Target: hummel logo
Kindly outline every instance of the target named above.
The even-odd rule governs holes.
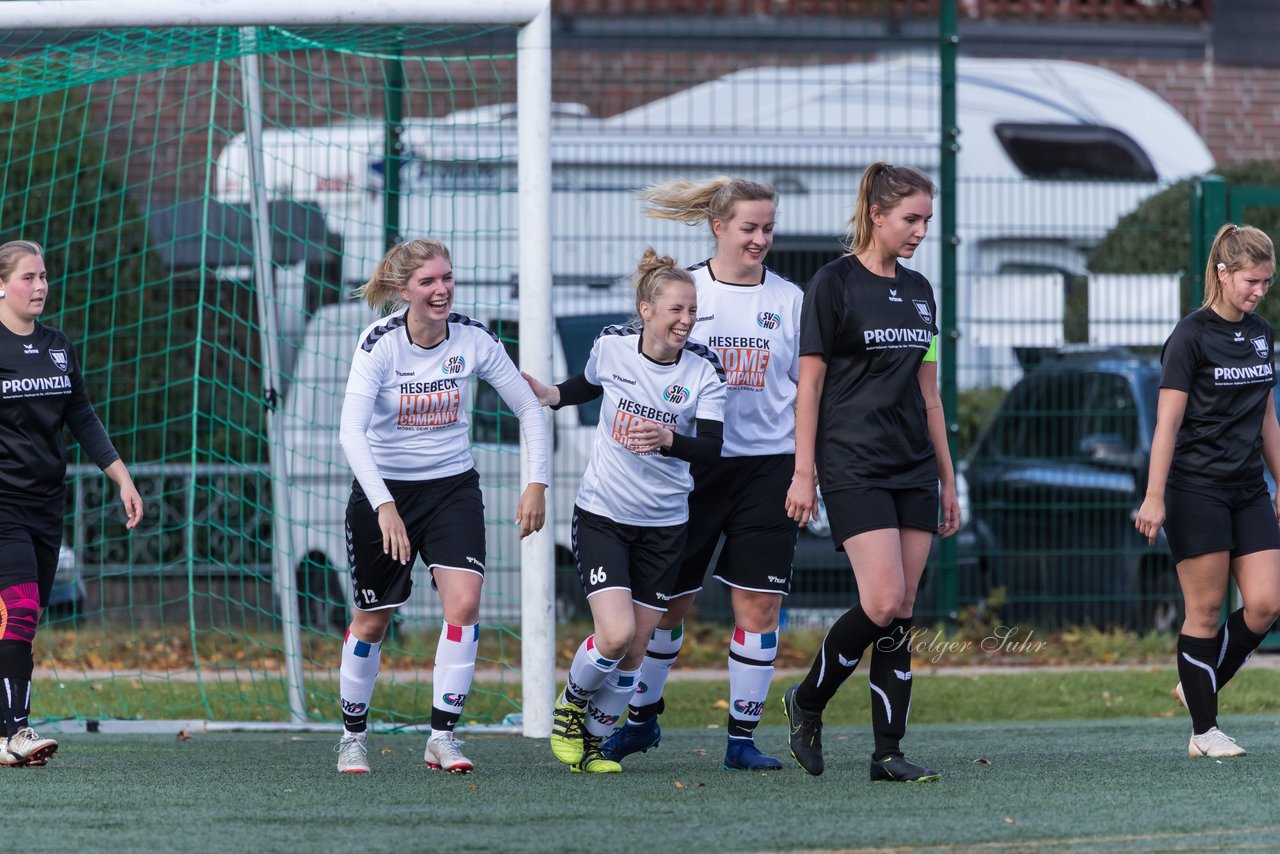
[[[897,289],[890,289],[889,294],[889,300],[892,302],[902,302],[902,299],[898,295]]]
[[[711,315],[703,316],[696,317],[696,322],[702,322],[714,320],[716,315],[712,314]]]
[[[465,560],[483,570],[484,566],[483,562],[482,562],[471,556],[466,556]]]
[[[619,375],[615,373],[616,374],[612,374],[612,378],[620,382],[632,385],[636,385],[637,381],[634,379],[624,377]]]
[[[395,372],[397,376],[406,377],[415,376],[417,372],[413,371],[404,371],[396,370]]]

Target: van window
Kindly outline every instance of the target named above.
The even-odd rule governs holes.
[[[471,416],[473,442],[481,444],[499,444],[518,445],[520,435],[518,418],[507,408],[505,403],[493,387],[484,381],[475,384],[476,392],[474,406]],[[484,322],[500,339],[508,355],[515,364],[519,365],[518,324],[515,320],[488,319]]]
[[[1068,180],[1087,178],[1121,180],[1154,181],[1157,177],[1154,167],[1146,153],[1130,136],[1115,128],[1098,125],[1041,124],[1008,122],[995,124],[995,132],[1006,152],[1019,170],[1029,178]]]
[[[557,317],[556,322],[564,352],[569,376],[573,376],[584,371],[594,341],[604,327],[626,322],[627,318],[620,314],[605,313],[598,314]],[[601,400],[597,399],[581,406],[577,407],[579,423],[585,426],[593,426],[598,422]]]
[[[492,386],[482,382],[477,384],[472,420],[473,442],[487,444],[519,444],[519,419],[510,411]],[[556,323],[567,364],[568,376],[576,375],[584,370],[594,340],[605,326],[626,322],[626,316],[612,313],[558,317]],[[485,324],[498,335],[512,361],[519,365],[518,324],[515,320],[491,319]],[[576,408],[580,424],[594,427],[598,420],[601,401],[597,399]]]

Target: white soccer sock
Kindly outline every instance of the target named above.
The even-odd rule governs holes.
[[[631,704],[632,708],[638,711],[657,704],[662,700],[666,683],[676,658],[683,644],[683,624],[669,630],[655,628],[652,634],[641,666],[639,680]],[[653,709],[639,714],[646,720],[654,714]]]
[[[433,672],[433,694],[432,727],[433,733],[453,730],[461,714],[473,680],[478,647],[479,629],[478,624],[463,626],[454,625],[444,622],[438,643]]]
[[[564,699],[579,705],[585,705],[603,684],[610,673],[616,669],[618,661],[605,658],[597,650],[595,646],[594,635],[587,637],[579,647],[570,666]]]
[[[728,728],[730,738],[753,738],[753,732],[762,717],[764,705],[774,672],[774,662],[777,655],[778,632],[752,633],[735,626],[731,640],[728,660],[730,701]]]
[[[343,644],[339,675],[340,679],[340,704],[346,732],[366,732],[369,706],[380,664],[381,642],[369,643],[358,640],[348,629]]]
[[[591,699],[585,719],[585,726],[588,733],[593,736],[606,737],[613,732],[626,709],[636,688],[640,670],[624,671],[616,668],[609,676]]]

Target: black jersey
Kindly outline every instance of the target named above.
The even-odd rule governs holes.
[[[1262,427],[1268,398],[1275,383],[1273,363],[1273,334],[1268,322],[1254,314],[1246,314],[1240,322],[1229,322],[1207,307],[1182,318],[1166,341],[1162,353],[1161,387],[1187,392],[1188,396],[1184,417],[1178,433],[1168,482],[1227,487],[1245,485],[1263,480]]]
[[[820,355],[828,365],[820,405],[816,452],[819,482],[824,491],[861,486],[900,488],[937,484],[936,458],[928,430],[924,403],[916,375],[937,333],[936,308],[932,287],[922,275],[899,265],[893,279],[871,274],[855,256],[845,256],[822,267],[811,280],[803,301],[800,355]]]
[[[63,425],[69,425],[88,456],[104,469],[120,458],[89,401],[80,367],[70,340],[60,331],[37,322],[31,335],[17,335],[0,323],[0,496],[24,498],[55,497],[62,493],[66,469]]]

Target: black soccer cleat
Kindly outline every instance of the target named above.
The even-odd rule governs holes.
[[[821,735],[823,725],[821,714],[808,711],[797,705],[795,701],[795,695],[799,686],[795,684],[786,690],[782,699],[785,715],[789,724],[789,743],[792,755],[804,770],[814,776],[822,775],[824,769]]]
[[[870,767],[870,781],[921,782],[931,782],[940,780],[940,772],[925,767],[912,762],[899,755],[891,755],[880,760],[872,760]]]

